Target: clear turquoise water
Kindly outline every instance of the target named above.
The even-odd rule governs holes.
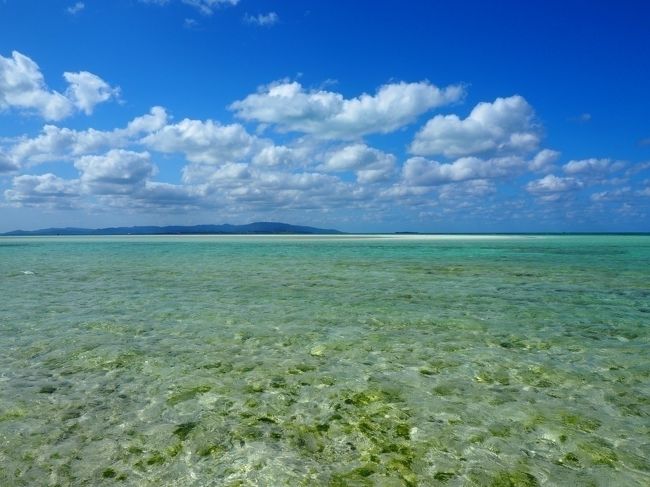
[[[576,485],[621,486],[650,484],[650,236],[526,236],[507,238],[208,237],[0,238],[0,486],[132,485],[157,486],[286,485],[468,485],[487,486]]]

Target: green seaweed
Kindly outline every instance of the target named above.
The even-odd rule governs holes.
[[[212,456],[220,456],[226,451],[224,447],[220,445],[216,444],[210,444],[199,448],[197,451],[198,455],[203,457]]]
[[[499,424],[495,424],[488,426],[488,430],[492,435],[497,437],[506,438],[511,436],[512,426],[509,424],[505,424],[501,423]]]
[[[181,452],[183,447],[181,443],[177,443],[177,444],[171,446],[166,449],[165,452],[168,456],[172,458],[176,456]]]
[[[578,467],[580,466],[580,462],[578,457],[575,453],[571,452],[568,452],[560,459],[558,463],[562,465],[568,465],[574,467]]]
[[[159,465],[164,464],[166,460],[164,456],[159,452],[155,452],[147,458],[145,462],[148,465]]]
[[[26,412],[21,409],[16,408],[12,409],[6,410],[0,414],[0,422],[12,420],[21,418],[26,416]]]
[[[538,480],[531,474],[527,472],[519,470],[515,470],[513,471],[500,471],[493,477],[490,483],[490,487],[535,487],[539,486]]]
[[[438,481],[445,482],[455,477],[457,475],[455,474],[456,473],[439,471],[434,474],[433,478]]]
[[[594,464],[612,467],[618,462],[618,456],[608,443],[601,439],[595,438],[589,442],[582,442],[578,443],[578,447],[582,452],[586,454],[590,461]]]
[[[103,470],[102,475],[103,478],[112,478],[116,477],[117,474],[115,470],[111,468],[106,468],[108,469]]]
[[[180,438],[181,441],[185,440],[193,429],[199,424],[195,422],[187,422],[181,424],[176,427],[173,433]]]
[[[181,390],[178,392],[171,395],[167,400],[168,404],[173,405],[192,399],[201,394],[209,392],[213,387],[209,385],[200,385],[187,389]]]
[[[592,432],[601,426],[601,423],[598,419],[590,418],[576,414],[564,413],[561,417],[561,421],[565,426],[572,427],[581,431],[588,432]]]

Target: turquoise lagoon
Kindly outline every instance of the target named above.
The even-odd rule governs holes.
[[[593,236],[423,237],[418,236],[254,237],[241,236],[0,238],[0,485],[5,486],[189,486],[282,485],[615,486],[650,485],[650,236]]]

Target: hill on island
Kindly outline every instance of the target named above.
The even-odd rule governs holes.
[[[300,226],[277,222],[255,222],[250,224],[238,225],[225,224],[219,225],[169,226],[147,226],[113,227],[95,229],[67,227],[63,228],[49,228],[29,231],[23,230],[17,230],[1,234],[5,236],[42,236],[65,235],[165,235],[204,234],[208,235],[229,234],[300,234],[305,235],[328,234],[343,234],[343,232],[333,229],[324,229],[307,226]]]

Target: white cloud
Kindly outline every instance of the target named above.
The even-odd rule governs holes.
[[[148,114],[135,118],[124,128],[120,128],[109,131],[102,131],[91,129],[81,131],[49,125],[44,126],[41,134],[33,138],[19,139],[8,151],[6,155],[15,166],[27,164],[36,164],[53,161],[65,160],[106,149],[111,149],[123,147],[133,142],[135,138],[161,129],[167,122],[167,113],[163,107],[153,107]]]
[[[70,100],[58,92],[49,90],[45,84],[44,79],[37,64],[28,57],[14,50],[11,58],[0,57],[0,109],[15,108],[36,111],[44,118],[48,120],[59,120],[71,114],[73,110],[73,105]]]
[[[645,161],[647,162],[637,163],[628,168],[625,173],[626,176],[631,176],[639,173],[644,172],[650,169],[650,161]]]
[[[336,172],[355,171],[359,183],[371,183],[388,180],[395,173],[395,164],[396,160],[395,156],[367,146],[364,144],[354,144],[342,148],[329,155],[326,159],[324,164],[320,168],[325,171],[330,172]]]
[[[269,27],[275,24],[279,21],[279,16],[274,12],[270,12],[266,14],[251,15],[247,14],[244,16],[244,20],[246,23],[261,26]]]
[[[119,88],[113,88],[107,83],[99,77],[86,71],[82,71],[77,73],[65,72],[64,77],[69,84],[69,88],[65,91],[67,96],[78,109],[82,111],[87,115],[92,114],[94,107],[98,104],[119,96]]]
[[[543,178],[531,181],[526,186],[527,191],[535,195],[543,196],[558,193],[563,193],[573,191],[582,188],[583,184],[581,181],[571,177],[560,177],[550,174]]]
[[[228,162],[217,167],[213,165],[191,164],[186,166],[183,170],[183,181],[186,183],[208,183],[214,186],[237,186],[241,184],[243,180],[249,180],[251,176],[249,169],[249,165],[245,163]]]
[[[624,187],[618,189],[593,193],[590,197],[591,200],[596,202],[615,201],[627,198],[631,195],[632,191],[630,187]]]
[[[59,177],[51,173],[40,175],[22,175],[13,178],[13,188],[4,192],[5,198],[12,206],[27,206],[51,208],[66,208],[71,207],[79,194],[79,184],[78,180],[67,180]]]
[[[85,4],[82,2],[76,2],[75,4],[71,6],[66,9],[69,14],[74,15],[75,15],[80,12],[85,8]]]
[[[253,164],[264,166],[277,166],[284,165],[288,166],[296,164],[300,159],[306,156],[306,151],[285,146],[269,145],[262,148],[253,156],[252,160]]]
[[[185,4],[195,8],[202,14],[208,16],[212,14],[216,8],[223,6],[233,6],[238,4],[239,0],[180,0]],[[171,0],[139,0],[141,3],[154,4],[162,6],[169,4]]]
[[[363,94],[356,98],[346,99],[339,93],[322,90],[305,91],[300,83],[283,81],[263,87],[260,91],[232,104],[230,108],[235,111],[238,117],[267,124],[274,124],[282,131],[296,131],[314,135],[321,138],[350,139],[371,133],[389,133],[414,121],[417,116],[435,107],[454,102],[461,98],[464,92],[461,86],[450,86],[442,90],[427,82],[411,83],[393,83],[381,86],[375,95]]]
[[[114,149],[103,155],[90,155],[79,158],[74,164],[77,169],[81,171],[81,182],[87,192],[94,194],[120,194],[131,193],[144,184],[145,180],[155,174],[157,168],[152,164],[149,152],[136,152],[118,149]]]
[[[585,112],[586,113],[581,113],[580,115],[573,117],[572,116],[569,120],[573,122],[582,123],[587,123],[591,121],[593,116],[589,113]]]
[[[483,102],[476,105],[467,118],[461,119],[456,115],[438,115],[431,119],[416,135],[410,147],[410,152],[416,155],[443,155],[447,157],[455,157],[479,154],[522,154],[536,149],[540,140],[539,129],[534,121],[534,113],[532,108],[523,97],[517,95],[506,98],[498,98],[492,103]]]
[[[188,160],[195,163],[210,164],[218,164],[242,160],[251,154],[255,145],[259,142],[257,138],[247,133],[243,126],[239,124],[224,125],[210,120],[205,121],[185,119],[176,124],[168,125],[157,131],[143,138],[142,143],[154,150],[165,153],[183,153]]]
[[[591,159],[576,160],[572,160],[563,166],[563,170],[566,174],[573,175],[577,174],[596,175],[612,172],[622,169],[625,165],[625,163],[621,161],[613,161],[610,159],[603,159],[589,158]]]
[[[511,156],[484,160],[476,157],[466,157],[458,159],[452,163],[442,163],[420,157],[414,157],[407,160],[404,164],[402,173],[404,181],[410,186],[433,186],[453,182],[465,181],[475,179],[484,179],[508,177],[519,173],[526,167],[523,159]]]
[[[240,0],[182,0],[182,2],[195,8],[204,15],[211,15],[216,8],[223,6],[233,6],[237,4]]]
[[[141,134],[154,132],[163,128],[167,124],[168,116],[164,107],[159,106],[155,106],[150,109],[149,113],[135,118],[130,122],[128,124],[124,132],[126,136],[136,136]]]
[[[529,170],[537,172],[547,172],[551,171],[555,168],[555,164],[559,158],[560,152],[548,149],[543,149],[535,155],[535,157],[530,161],[529,166]]]
[[[188,29],[193,29],[198,28],[199,24],[197,20],[192,18],[185,18],[183,24],[184,27]]]
[[[0,109],[8,109],[13,108],[30,112],[35,112],[47,120],[60,120],[72,114],[77,107],[89,115],[96,104],[114,97],[117,91],[96,75],[87,72],[73,73],[65,73],[64,76],[70,85],[65,95],[48,88],[37,64],[28,57],[14,50],[11,58],[0,57]]]
[[[126,200],[128,207],[132,208],[134,205],[133,199],[141,207],[154,209],[161,208],[181,208],[185,209],[198,208],[202,206],[210,206],[206,200],[202,188],[193,186],[181,185],[160,182],[146,181],[143,187],[139,188],[137,192],[132,195],[130,199]]]
[[[13,171],[18,169],[19,167],[18,163],[13,159],[10,155],[0,151],[0,173]]]
[[[483,198],[496,192],[497,188],[493,181],[482,179],[475,179],[458,183],[446,184],[440,187],[438,194],[438,198],[443,202],[448,203],[455,202],[459,204],[473,198]]]

